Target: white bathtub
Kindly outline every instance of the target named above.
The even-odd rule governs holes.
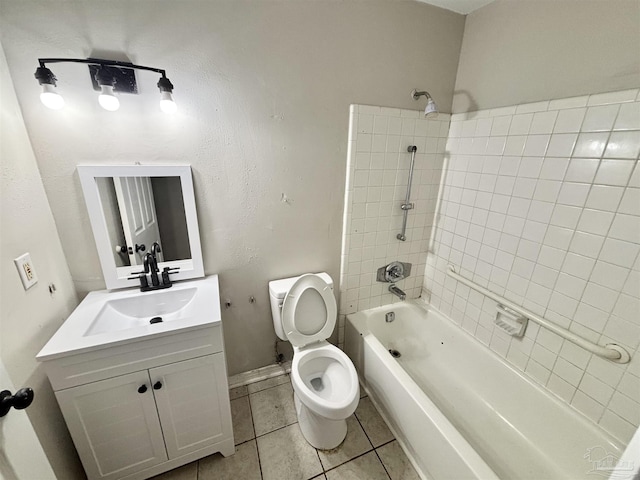
[[[596,425],[545,391],[509,365],[504,360],[454,324],[434,308],[424,308],[419,302],[404,302],[348,315],[345,330],[345,350],[355,364],[364,386],[389,422],[423,477],[433,479],[555,479],[602,478],[602,472],[595,472],[587,454],[589,448],[600,447],[618,459],[624,447]],[[395,322],[385,323],[385,313],[395,311]],[[389,352],[390,348],[399,351],[402,357],[395,359]]]

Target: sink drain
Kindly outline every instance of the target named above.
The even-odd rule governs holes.
[[[397,358],[401,357],[401,353],[397,350],[393,349],[390,349],[388,350],[392,357]]]
[[[149,323],[152,324],[164,322],[163,321],[161,317],[153,317],[150,321]]]

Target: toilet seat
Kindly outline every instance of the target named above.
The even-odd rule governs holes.
[[[331,287],[317,275],[311,274],[306,274],[299,277],[289,290],[284,300],[282,308],[282,323],[286,337],[293,346],[299,348],[327,339],[332,333],[335,326],[337,311],[337,306]]]

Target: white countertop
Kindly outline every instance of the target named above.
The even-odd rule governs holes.
[[[204,278],[174,283],[171,288],[146,292],[140,292],[139,288],[115,291],[103,290],[89,293],[36,356],[37,361],[46,361],[54,359],[123,344],[138,342],[149,338],[170,335],[178,331],[183,331],[213,326],[221,322],[218,276],[214,275]],[[100,331],[100,333],[90,333],[95,322],[103,313],[108,305],[114,302],[125,302],[129,305],[136,303],[136,298],[140,299],[141,304],[153,304],[154,301],[162,299],[165,293],[189,289],[196,289],[194,296],[189,302],[181,307],[179,312],[170,315],[171,319],[160,323],[133,322],[131,328],[119,326],[115,331]],[[155,315],[151,313],[143,318],[150,318]]]

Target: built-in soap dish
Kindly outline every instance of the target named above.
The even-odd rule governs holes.
[[[528,318],[523,316],[516,312],[507,308],[502,305],[498,304],[496,308],[497,312],[494,322],[495,324],[511,336],[520,337],[524,335],[528,322]]]

